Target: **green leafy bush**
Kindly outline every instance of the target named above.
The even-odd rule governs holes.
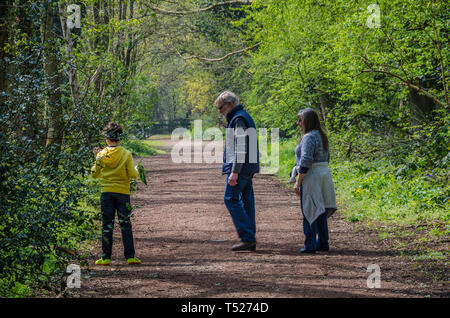
[[[150,145],[145,141],[137,139],[128,139],[121,141],[121,146],[125,147],[126,149],[131,151],[133,156],[149,156],[157,154],[161,152],[159,151]]]
[[[351,161],[347,160],[345,152],[333,151],[332,148],[330,166],[332,170],[337,196],[339,211],[345,215],[349,221],[354,222],[365,220],[384,222],[392,222],[400,224],[412,224],[427,221],[443,221],[448,223],[450,217],[449,184],[445,182],[446,168],[433,167],[434,174],[427,173],[428,169],[422,170],[419,165],[414,169],[405,170],[404,165],[394,165],[393,162],[399,162],[397,157],[386,159],[364,154],[365,159],[355,159]],[[290,139],[282,140],[280,144],[280,169],[277,174],[287,183],[290,170],[295,163],[295,148],[298,142],[298,136]],[[330,140],[340,140],[339,136],[331,134]],[[337,144],[331,145],[334,149]]]

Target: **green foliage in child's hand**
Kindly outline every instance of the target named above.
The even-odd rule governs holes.
[[[147,184],[147,182],[145,173],[145,169],[141,163],[139,163],[138,166],[138,171],[140,179],[146,186]]]

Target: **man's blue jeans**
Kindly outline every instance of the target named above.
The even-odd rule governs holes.
[[[329,245],[328,241],[329,239],[328,234],[327,213],[322,213],[311,225],[308,221],[303,213],[302,196],[302,187],[300,187],[301,193],[300,199],[301,201],[301,206],[303,217],[303,229],[305,237],[305,249],[307,250],[316,251],[316,249],[328,249]]]
[[[256,242],[255,235],[256,231],[254,199],[253,185],[251,176],[239,175],[237,185],[232,187],[228,183],[228,179],[229,175],[227,175],[224,197],[224,201],[226,206],[229,211],[238,234],[242,242]]]
[[[130,217],[131,217],[130,195],[118,193],[104,192],[101,195],[102,225],[102,259],[111,259],[113,237],[113,233],[115,214],[116,209],[121,230],[125,259],[132,258],[135,256],[134,244]]]

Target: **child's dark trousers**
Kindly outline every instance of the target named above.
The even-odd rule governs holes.
[[[101,196],[102,224],[102,259],[111,259],[113,238],[114,221],[115,217],[115,211],[117,211],[119,223],[121,230],[122,238],[124,249],[124,254],[126,259],[135,257],[134,245],[131,221],[130,219],[131,215],[130,194],[126,194],[107,192],[103,192]]]

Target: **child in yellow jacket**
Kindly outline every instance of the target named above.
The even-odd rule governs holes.
[[[135,255],[134,245],[131,222],[130,187],[130,180],[138,177],[138,172],[130,151],[118,145],[123,130],[117,122],[110,122],[105,128],[105,134],[107,147],[103,149],[95,148],[93,150],[96,160],[91,170],[92,178],[101,178],[101,199],[102,221],[102,257],[94,263],[97,265],[110,265],[112,247],[115,212],[117,210],[124,248],[124,254],[128,264],[140,264],[141,262]]]

